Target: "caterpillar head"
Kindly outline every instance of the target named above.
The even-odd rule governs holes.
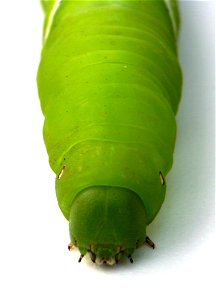
[[[77,195],[72,204],[70,216],[70,234],[71,240],[79,249],[81,253],[80,261],[85,254],[89,254],[92,261],[98,264],[105,264],[112,265],[119,262],[122,257],[126,256],[132,261],[131,255],[138,246],[144,243],[146,235],[146,218],[144,208],[141,200],[137,194],[130,190],[125,188],[102,186],[96,186],[85,189]]]

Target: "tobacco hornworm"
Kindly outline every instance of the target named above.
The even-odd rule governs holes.
[[[165,177],[172,165],[176,131],[175,117],[180,99],[182,78],[178,59],[176,42],[179,24],[178,10],[176,1],[119,1],[69,1],[42,1],[45,13],[44,34],[44,41],[37,78],[38,88],[42,111],[45,117],[43,133],[51,168],[56,174],[56,192],[60,209],[69,222],[71,243],[79,248],[81,255],[79,262],[88,251],[93,262],[113,264],[126,254],[132,263],[131,255],[135,249],[146,242],[153,247],[154,245],[146,235],[146,227],[156,216],[164,200],[166,187]]]

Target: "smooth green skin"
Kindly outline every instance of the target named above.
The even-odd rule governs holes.
[[[104,244],[101,237],[109,237],[109,225],[104,226],[103,234],[98,234],[98,240],[89,240],[93,229],[97,232],[97,226],[104,217],[98,212],[104,210],[104,204],[101,200],[105,187],[121,187],[122,195],[114,199],[119,209],[130,210],[129,200],[124,202],[123,198],[131,196],[132,191],[140,198],[145,213],[144,222],[148,225],[154,218],[162,205],[165,195],[165,186],[160,183],[159,171],[165,176],[171,168],[176,134],[175,115],[181,95],[181,72],[177,58],[176,37],[168,11],[163,1],[62,1],[55,15],[49,35],[43,47],[37,80],[40,100],[45,119],[43,132],[51,167],[57,176],[65,165],[63,176],[56,180],[56,192],[60,208],[65,216],[70,222],[70,233],[72,241],[76,230],[76,244],[82,253],[88,251],[92,245],[98,250],[94,253],[100,256],[100,249],[96,246]],[[135,248],[134,241],[127,245],[127,232],[122,232],[122,237],[118,236],[119,245],[125,249],[125,253],[131,254]],[[80,193],[91,186],[95,196],[90,200],[87,195],[85,206],[79,198]],[[127,229],[132,220],[113,214],[112,224],[123,224]],[[89,211],[90,218],[84,227],[83,212]],[[116,242],[110,238],[107,249],[116,249]],[[140,232],[139,223],[134,215],[135,231]],[[143,227],[143,236],[145,236],[145,224]],[[114,202],[111,196],[110,205]]]
[[[43,36],[44,36],[46,28],[48,24],[48,22],[49,16],[53,7],[55,3],[55,0],[41,0],[41,4],[43,8],[45,15],[43,30]]]

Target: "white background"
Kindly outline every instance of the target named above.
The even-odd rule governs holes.
[[[126,261],[116,267],[98,267],[84,260],[78,265],[78,251],[68,253],[67,246],[69,241],[68,226],[57,205],[54,188],[54,175],[50,169],[41,133],[43,120],[38,98],[35,78],[40,55],[42,22],[43,16],[37,0],[15,1],[1,1],[0,12],[0,150],[1,165],[0,182],[0,299],[73,299],[77,297],[85,299],[134,299],[140,297],[146,299],[215,299],[214,285],[215,267],[214,192],[214,77],[215,70],[214,53],[215,36],[214,31],[214,3],[209,1],[185,1],[180,3],[182,18],[182,26],[179,44],[180,48],[180,58],[184,75],[183,97],[177,117],[178,127],[178,134],[173,168],[167,179],[168,185],[167,197],[159,214],[147,231],[158,247],[153,251],[147,247],[142,247],[133,254],[134,265]]]

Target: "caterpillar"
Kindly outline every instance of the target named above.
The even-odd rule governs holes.
[[[177,42],[179,26],[179,16],[177,2],[161,0],[151,1],[125,1],[121,0],[91,1],[43,1],[45,15],[42,52],[37,75],[38,93],[44,118],[43,134],[51,168],[56,174],[56,193],[60,209],[69,223],[70,241],[69,248],[78,247],[80,254],[79,262],[88,253],[94,263],[113,265],[126,256],[133,263],[132,255],[135,249],[146,243],[154,249],[154,244],[146,234],[146,227],[153,221],[160,209],[165,197],[166,187],[165,178],[172,165],[176,134],[176,122],[175,117],[181,97],[182,75],[178,59]]]

